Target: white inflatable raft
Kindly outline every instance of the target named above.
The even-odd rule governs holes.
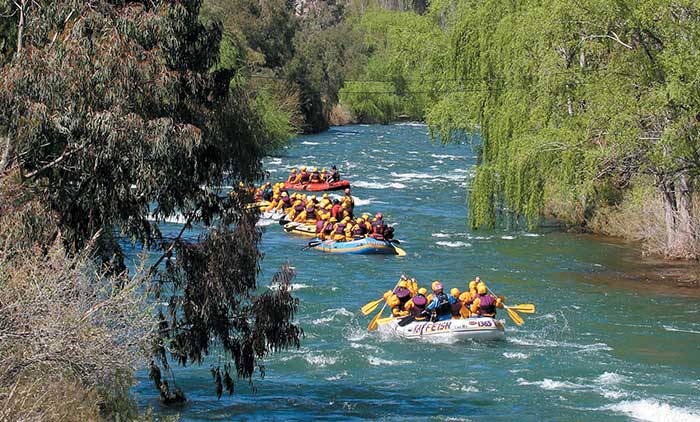
[[[378,330],[383,333],[392,334],[402,338],[411,339],[426,339],[430,338],[441,339],[465,339],[496,340],[505,338],[504,325],[502,321],[487,317],[474,317],[463,319],[452,319],[441,321],[432,322],[426,321],[415,321],[410,323],[403,327],[397,325],[401,318],[387,318],[378,321],[379,325]]]

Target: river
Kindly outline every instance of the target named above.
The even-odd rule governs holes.
[[[477,157],[469,145],[438,146],[430,142],[425,125],[408,123],[385,126],[344,126],[320,134],[295,138],[279,156],[266,158],[265,167],[273,181],[284,179],[290,166],[337,166],[351,183],[357,211],[382,212],[388,222],[394,223],[407,257],[336,255],[300,250],[308,239],[287,234],[276,224],[265,227],[261,284],[265,285],[280,264],[290,260],[297,271],[293,292],[301,301],[298,321],[306,332],[300,349],[274,355],[266,361],[266,377],[254,379],[255,394],[245,381],[237,383],[236,393],[217,400],[208,365],[175,369],[176,380],[191,401],[175,410],[162,407],[145,372],[138,374],[141,382],[135,389],[141,407],[153,407],[157,414],[180,414],[184,421],[234,420],[363,420],[367,419],[509,421],[569,420],[626,421],[700,421],[700,292],[694,288],[680,288],[660,277],[631,277],[624,271],[645,263],[633,246],[591,236],[552,230],[527,231],[523,229],[472,231],[466,226],[466,187]],[[505,295],[508,303],[536,303],[537,314],[525,315],[525,325],[517,328],[502,311],[499,315],[506,323],[507,340],[498,342],[418,343],[386,338],[366,330],[370,317],[362,317],[358,308],[393,287],[401,273],[414,277],[426,288],[434,278],[461,291],[474,276],[480,275],[496,293]],[[165,224],[165,231],[180,229],[176,224]]]

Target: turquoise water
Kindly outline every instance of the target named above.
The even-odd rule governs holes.
[[[179,413],[185,421],[226,420],[471,420],[476,421],[607,420],[696,421],[700,419],[700,303],[697,291],[668,288],[654,279],[641,281],[628,274],[645,263],[630,245],[552,230],[471,232],[466,225],[466,187],[476,159],[469,145],[438,146],[428,140],[426,127],[417,123],[385,126],[351,126],[336,128],[319,135],[298,137],[278,156],[265,160],[272,181],[282,179],[290,166],[337,164],[346,179],[351,181],[358,211],[383,212],[386,220],[393,223],[408,257],[335,255],[300,250],[308,239],[287,234],[276,224],[267,226],[262,247],[266,254],[260,279],[264,285],[278,266],[289,260],[298,271],[293,293],[302,300],[298,320],[306,334],[300,350],[276,354],[266,361],[267,377],[254,380],[255,394],[245,382],[238,383],[236,394],[217,399],[208,366],[175,369],[176,382],[187,392],[190,402],[175,409],[162,407],[144,371],[135,390],[141,405],[162,414]],[[469,280],[479,274],[495,292],[505,295],[510,303],[536,303],[538,313],[524,316],[526,324],[517,328],[502,311],[508,340],[497,342],[440,344],[402,341],[366,331],[370,318],[361,315],[358,308],[392,287],[402,273],[417,278],[423,287],[438,278],[448,287],[465,288]],[[167,224],[166,230],[179,230],[177,224]]]

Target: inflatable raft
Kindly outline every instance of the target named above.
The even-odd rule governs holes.
[[[316,228],[315,224],[302,223],[294,222],[289,222],[284,225],[284,231],[288,233],[298,234],[303,236],[316,237]],[[281,222],[284,220],[280,220]]]
[[[431,322],[427,321],[414,321],[402,327],[398,324],[401,318],[386,318],[378,320],[378,330],[383,333],[394,335],[398,337],[409,339],[453,339],[457,340],[464,339],[495,340],[500,340],[505,338],[504,322],[488,317],[472,317],[463,319],[450,319],[442,321]]]
[[[350,182],[346,180],[340,180],[342,181],[334,182],[309,183],[303,184],[293,184],[289,182],[285,182],[285,188],[289,190],[306,191],[318,192],[319,191],[328,191],[339,190],[344,189],[350,187]]]
[[[338,242],[331,240],[322,241],[317,238],[308,243],[308,247],[325,252],[343,254],[385,254],[405,256],[406,252],[391,242],[384,240],[378,240],[368,237],[356,240],[343,242]]]

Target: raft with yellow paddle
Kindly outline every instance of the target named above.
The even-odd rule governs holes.
[[[503,321],[488,317],[469,317],[471,318],[453,319],[433,322],[427,321],[413,321],[401,327],[399,323],[403,318],[385,318],[377,320],[378,327],[377,330],[382,333],[388,334],[407,339],[421,339],[454,340],[472,339],[483,340],[500,340],[505,339],[505,329]]]

